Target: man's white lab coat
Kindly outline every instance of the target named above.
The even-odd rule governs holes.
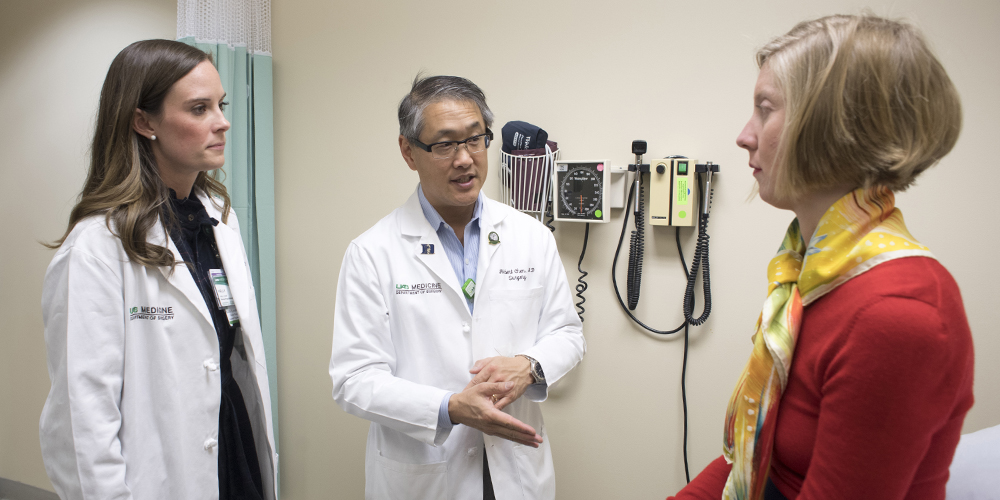
[[[330,366],[334,399],[345,411],[372,421],[368,439],[366,463],[366,499],[457,499],[482,498],[482,459],[485,446],[497,500],[555,498],[554,472],[548,438],[538,402],[546,399],[546,389],[535,385],[503,411],[533,427],[545,440],[537,449],[487,435],[470,427],[457,425],[436,444],[439,407],[447,391],[461,392],[473,376],[468,372],[476,360],[493,356],[525,354],[539,361],[551,387],[581,360],[587,347],[552,233],[535,219],[483,196],[474,314],[470,313],[456,276],[436,233],[423,215],[416,191],[407,202],[350,244],[340,272],[334,317],[333,349]],[[499,238],[499,243],[489,243],[491,232]]]

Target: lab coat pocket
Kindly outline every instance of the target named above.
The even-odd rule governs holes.
[[[547,441],[537,448],[517,444],[513,446],[515,460],[514,464],[517,470],[517,476],[520,480],[526,498],[541,500],[555,500],[555,486],[554,471],[551,454],[551,449]],[[545,432],[539,428],[540,433]]]
[[[489,290],[487,295],[490,313],[490,321],[488,325],[490,332],[492,344],[496,353],[505,356],[512,356],[524,351],[533,346],[536,340],[541,304],[542,286],[528,289],[497,289]]]
[[[374,474],[369,474],[371,482],[371,489],[366,493],[366,498],[382,500],[436,500],[448,498],[447,485],[447,462],[424,464],[409,464],[400,462],[387,458],[380,453],[376,461]]]

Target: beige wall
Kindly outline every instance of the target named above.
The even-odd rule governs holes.
[[[606,158],[619,165],[630,162],[630,141],[645,138],[653,155],[684,154],[721,163],[711,224],[714,313],[708,325],[693,330],[688,377],[691,467],[695,473],[719,454],[725,404],[750,351],[749,336],[764,296],[765,267],[792,216],[757,201],[744,202],[752,184],[746,153],[735,146],[735,138],[752,111],[751,92],[757,74],[751,59],[755,48],[804,18],[838,12],[858,13],[866,5],[877,13],[912,18],[925,29],[966,102],[965,130],[954,152],[899,201],[914,234],[928,244],[954,274],[963,290],[978,350],[976,406],[968,416],[966,431],[1000,423],[1000,368],[985,360],[1000,353],[1000,342],[992,330],[1000,320],[991,283],[1000,273],[988,250],[1000,242],[993,228],[999,214],[989,190],[1000,178],[990,162],[992,144],[999,130],[1000,100],[997,96],[1000,5],[995,2],[882,1],[678,2],[646,1],[448,2],[339,2],[303,0],[274,2],[275,101],[280,399],[284,499],[362,498],[366,422],[341,411],[330,398],[331,383],[326,374],[337,272],[347,243],[405,200],[418,180],[398,156],[395,107],[416,72],[464,75],[485,89],[499,128],[507,121],[521,119],[543,126],[562,147],[564,159]],[[612,224],[593,227],[584,267],[590,272],[585,331],[590,348],[585,360],[543,406],[551,436],[560,498],[661,498],[682,486],[680,372],[683,342],[654,340],[629,323],[616,304],[610,281],[610,263],[621,226],[621,211],[615,210]],[[648,245],[639,316],[662,328],[679,324],[683,283],[670,230],[656,230]],[[575,282],[583,226],[562,223],[555,232],[571,281]],[[497,150],[492,148],[488,194],[497,194]],[[990,224],[975,238],[976,222]],[[688,259],[694,241],[686,232]]]
[[[176,30],[176,2],[171,0],[1,0],[0,7],[0,184],[6,192],[0,198],[0,230],[4,235],[0,242],[0,391],[0,476],[51,490],[41,459],[38,437],[38,419],[49,388],[40,304],[43,274],[53,253],[37,243],[61,237],[71,208],[86,175],[87,155],[100,88],[112,58],[127,44],[144,38],[174,38]]]
[[[994,229],[999,212],[989,191],[1000,179],[991,162],[992,144],[1000,130],[999,5],[989,0],[953,2],[946,7],[933,0],[882,2],[770,2],[766,8],[747,2],[509,2],[502,4],[455,2],[331,2],[327,0],[277,1],[273,5],[279,340],[278,344],[282,495],[285,500],[362,497],[365,421],[344,414],[331,400],[328,367],[336,275],[347,243],[406,199],[417,182],[397,153],[395,107],[416,72],[461,74],[482,85],[497,116],[496,131],[508,120],[524,119],[544,127],[563,149],[563,157],[629,163],[631,139],[647,139],[652,155],[684,154],[721,163],[711,224],[714,313],[708,324],[692,331],[688,376],[691,467],[695,473],[718,454],[725,404],[749,351],[749,334],[763,296],[764,268],[791,217],[758,201],[744,202],[753,182],[734,138],[750,114],[754,48],[806,17],[871,8],[877,14],[908,17],[923,27],[957,86],[965,104],[965,128],[955,151],[898,200],[913,233],[933,249],[961,285],[977,348],[976,404],[966,420],[966,432],[1000,423],[1000,367],[988,361],[1000,353],[1000,341],[991,329],[1000,322],[993,282],[1000,280],[1000,267],[989,253],[1000,241]],[[0,476],[49,488],[38,450],[37,421],[48,388],[40,309],[41,279],[51,254],[35,242],[58,238],[85,174],[87,146],[102,78],[114,54],[132,40],[175,35],[175,2],[168,0],[1,0],[0,13],[0,178],[4,187],[0,265]],[[628,322],[615,302],[609,268],[621,226],[621,211],[615,209],[611,225],[593,226],[584,268],[590,272],[585,329],[589,355],[543,405],[553,445],[561,498],[661,498],[682,486],[680,372],[682,341],[651,339]],[[640,317],[662,328],[678,324],[683,283],[670,230],[649,229]],[[583,226],[562,223],[555,232],[573,283]],[[487,194],[497,194],[495,148]],[[688,231],[684,237],[689,259],[693,240]]]

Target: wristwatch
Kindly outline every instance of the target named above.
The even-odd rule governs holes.
[[[530,364],[530,372],[534,379],[534,384],[545,384],[546,382],[544,372],[539,362],[535,359],[529,356],[522,354],[516,355],[522,357],[528,360]]]

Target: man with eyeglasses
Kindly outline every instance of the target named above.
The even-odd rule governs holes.
[[[482,91],[468,79],[450,76],[418,77],[399,105],[400,151],[409,168],[417,172],[420,183],[408,201],[351,243],[344,258],[338,283],[330,370],[335,401],[347,412],[371,421],[366,455],[366,499],[554,499],[555,484],[551,453],[540,408],[549,388],[579,362],[587,349],[580,321],[573,308],[570,289],[551,233],[540,222],[480,193],[488,172],[487,152],[494,135],[489,129],[493,119]]]

